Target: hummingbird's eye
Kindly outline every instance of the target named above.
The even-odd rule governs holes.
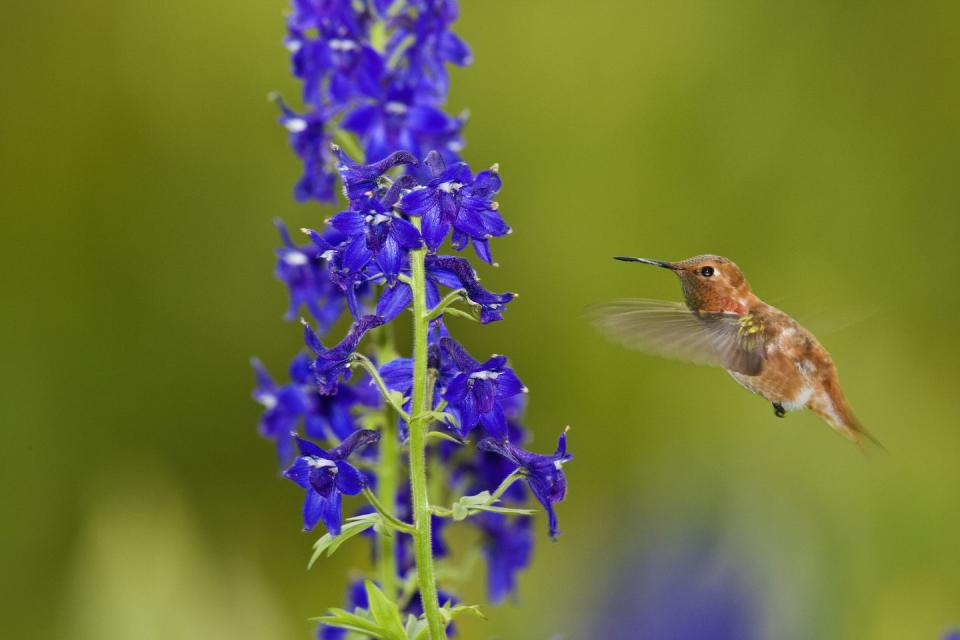
[[[701,275],[705,277],[711,277],[714,273],[714,268],[710,266],[705,266],[700,269]]]

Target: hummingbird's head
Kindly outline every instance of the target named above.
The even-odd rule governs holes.
[[[723,257],[714,255],[700,255],[676,262],[672,262],[632,257],[616,257],[617,260],[647,264],[672,270],[679,276],[687,306],[693,310],[705,312],[745,312],[749,305],[750,288],[738,266],[733,262]]]

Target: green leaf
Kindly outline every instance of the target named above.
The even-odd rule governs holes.
[[[380,626],[366,617],[337,608],[332,608],[327,615],[310,619],[325,625],[336,627],[364,634],[373,638],[385,640],[389,638],[392,640]],[[367,613],[365,610],[358,608],[357,612]]]
[[[449,307],[444,310],[444,314],[462,318],[477,322],[479,322],[479,314],[473,314],[455,307]]]
[[[426,435],[427,439],[431,438],[449,441],[459,445],[464,445],[465,441],[444,431],[429,431]]]
[[[402,407],[408,399],[400,391],[392,390],[389,393],[391,403],[398,407]]]
[[[490,501],[491,493],[485,490],[477,494],[462,497],[457,501],[467,507],[475,507],[486,504]]]
[[[531,509],[502,507],[491,505],[481,505],[473,508],[477,510],[503,514],[524,515],[533,515],[537,513],[536,510]]]
[[[428,630],[428,626],[426,620],[421,620],[412,614],[408,614],[407,623],[405,629],[407,640],[414,640],[419,637],[420,637],[424,630]]]
[[[380,514],[373,513],[350,518],[344,523],[340,535],[334,536],[328,533],[321,537],[314,545],[314,551],[308,563],[309,570],[325,551],[328,558],[346,541],[380,522]]]
[[[441,608],[441,613],[444,617],[446,622],[448,623],[457,617],[463,614],[468,613],[485,620],[487,619],[480,609],[479,605],[466,605],[462,604],[450,607],[449,601],[445,606]]]
[[[365,580],[365,586],[370,610],[376,622],[386,633],[385,638],[392,640],[406,640],[407,635],[396,603],[391,600],[370,580]]]

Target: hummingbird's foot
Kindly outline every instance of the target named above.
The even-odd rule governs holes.
[[[781,418],[785,417],[786,411],[781,403],[772,403],[774,411],[776,417]]]

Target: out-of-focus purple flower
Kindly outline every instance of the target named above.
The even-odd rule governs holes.
[[[289,141],[296,154],[304,162],[304,173],[295,186],[294,193],[296,200],[301,202],[312,199],[324,202],[333,202],[335,198],[334,187],[334,175],[332,171],[333,159],[330,153],[330,140],[327,128],[327,119],[322,111],[315,109],[309,110],[303,114],[298,114],[287,106],[283,101],[277,100],[282,112],[279,122],[289,133]]]
[[[321,519],[331,535],[339,535],[341,528],[341,494],[356,495],[364,488],[365,480],[358,470],[346,461],[353,451],[379,441],[380,433],[373,430],[358,430],[336,447],[327,451],[307,440],[295,436],[301,456],[284,472],[284,476],[307,490],[303,511],[304,530],[310,532]]]
[[[476,517],[478,525],[484,534],[483,551],[487,561],[487,585],[488,597],[492,603],[497,603],[516,590],[517,573],[528,566],[531,560],[533,547],[532,518],[524,516],[509,518],[502,514],[488,512]]]
[[[306,411],[307,399],[301,387],[295,383],[278,387],[260,361],[255,358],[250,362],[255,372],[257,385],[253,392],[253,398],[265,408],[259,420],[258,429],[262,436],[275,441],[278,456],[281,465],[289,462],[293,455],[293,437],[291,432],[295,430],[298,422]]]
[[[445,388],[443,395],[458,416],[460,433],[464,436],[479,423],[492,438],[504,439],[507,435],[507,421],[503,404],[505,400],[527,391],[512,369],[506,366],[507,357],[496,355],[481,363],[472,358],[461,345],[452,339],[444,337],[440,341],[441,349],[448,355],[460,371]]]
[[[354,580],[348,586],[346,602],[346,610],[352,612],[358,608],[367,609],[369,606],[365,585],[362,580]],[[337,627],[326,626],[321,624],[317,629],[317,640],[344,640],[347,636],[347,630]]]
[[[312,360],[306,353],[300,353],[293,360],[290,367],[290,375],[293,382],[297,384],[304,395],[306,411],[304,417],[305,434],[314,439],[341,441],[358,429],[358,423],[353,411],[359,407],[373,408],[379,407],[382,403],[380,395],[369,383],[369,377],[362,378],[354,385],[340,385],[335,395],[321,395],[316,389],[310,367]]]
[[[311,104],[330,104],[336,106],[346,105],[354,98],[377,95],[384,70],[383,58],[365,40],[366,34],[362,32],[362,23],[351,19],[352,11],[339,12],[340,24],[330,20],[321,21],[316,27],[319,37],[315,38],[309,37],[297,19],[304,12],[295,12],[292,20],[288,21],[288,32],[284,42],[290,53],[294,75],[303,81],[303,100]]]
[[[798,629],[795,620],[789,634],[783,629],[771,628],[770,621],[762,615],[762,594],[753,583],[748,558],[732,553],[710,538],[717,533],[685,522],[682,531],[662,534],[662,539],[639,539],[635,534],[617,547],[634,550],[632,557],[619,556],[600,572],[613,575],[611,583],[597,595],[597,609],[585,622],[593,637],[620,640],[639,638],[654,640],[759,640],[763,638],[799,637],[804,638],[823,637],[815,631],[817,622],[804,624]]]
[[[379,161],[397,150],[408,151],[419,157],[432,148],[441,149],[457,154],[461,146],[460,131],[463,125],[463,119],[449,116],[432,104],[424,102],[409,86],[392,86],[376,101],[359,106],[350,112],[340,124],[342,128],[359,136],[364,142],[365,157],[371,162]]]
[[[442,163],[425,161],[426,165],[436,167],[435,171],[440,171],[425,187],[414,189],[401,198],[399,207],[405,214],[422,216],[422,235],[428,247],[435,252],[453,228],[452,242],[455,249],[462,250],[470,240],[482,260],[492,263],[488,240],[493,237],[509,234],[510,230],[499,213],[499,206],[493,199],[502,185],[496,165],[474,176],[466,163],[459,162],[441,171]]]
[[[477,443],[479,449],[496,453],[503,456],[525,471],[525,476],[532,493],[544,507],[548,515],[550,536],[555,539],[559,532],[557,518],[553,505],[563,500],[566,494],[567,482],[561,465],[572,459],[572,455],[566,451],[566,432],[560,435],[557,449],[551,456],[533,453],[516,446],[505,440],[498,440],[494,438],[486,438]]]
[[[307,345],[315,355],[310,367],[314,382],[320,395],[331,395],[337,393],[339,378],[349,378],[350,372],[349,367],[350,357],[356,350],[358,344],[367,331],[383,324],[384,320],[380,316],[366,315],[355,322],[343,340],[335,346],[328,349],[324,347],[319,338],[307,321],[303,321],[305,341]]]
[[[283,245],[276,251],[278,260],[275,272],[276,277],[287,286],[290,299],[290,305],[285,316],[288,321],[294,319],[302,307],[306,306],[316,321],[321,332],[325,333],[336,321],[342,313],[345,305],[345,298],[331,279],[330,273],[316,243],[299,246],[294,244],[285,225],[279,219],[275,223],[279,231]],[[330,229],[324,235],[324,242],[333,243],[342,241],[342,237],[337,231]]]

